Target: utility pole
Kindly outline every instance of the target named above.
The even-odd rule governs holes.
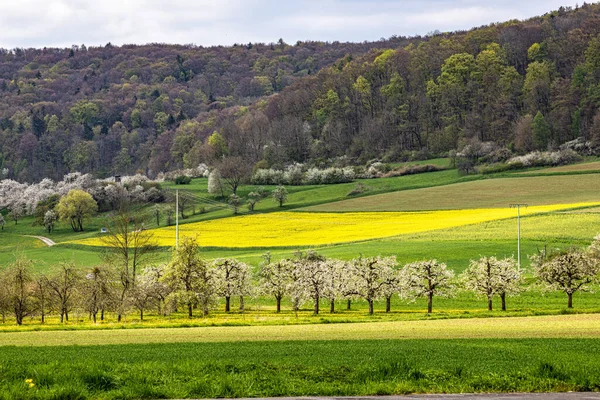
[[[517,210],[518,231],[518,267],[520,270],[521,264],[521,248],[520,241],[521,235],[520,214],[520,208],[523,207],[528,207],[528,204],[522,204],[516,203],[518,204],[510,204],[510,208],[516,208]]]
[[[178,248],[179,240],[179,191],[177,188],[176,193],[176,249]]]

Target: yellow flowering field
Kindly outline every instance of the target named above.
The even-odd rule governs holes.
[[[492,209],[476,209],[411,212],[363,212],[341,213],[277,212],[273,213],[246,215],[187,224],[180,226],[180,238],[187,236],[197,235],[199,245],[206,247],[240,248],[256,248],[312,246],[360,241],[437,230],[516,217],[516,210],[508,208],[494,208]],[[528,215],[576,208],[598,206],[597,202],[533,206],[522,210],[521,215]],[[160,246],[173,246],[175,236],[175,226],[151,230]],[[103,246],[100,238],[70,242],[79,244],[93,246]]]

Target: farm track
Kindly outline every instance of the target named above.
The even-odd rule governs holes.
[[[46,237],[41,236],[25,235],[23,236],[35,238],[41,241],[49,247],[56,245],[56,243],[52,240]]]

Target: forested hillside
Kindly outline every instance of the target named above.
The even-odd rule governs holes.
[[[396,38],[361,44],[309,42],[241,45],[230,47],[204,47],[167,45],[80,47],[69,49],[26,49],[0,50],[0,176],[33,182],[44,177],[59,178],[69,171],[92,172],[100,177],[139,171],[152,176],[160,172],[207,163],[226,156],[264,167],[282,167],[294,161],[317,165],[362,163],[373,158],[394,160],[443,154],[472,140],[493,141],[517,153],[553,147],[576,138],[600,141],[600,5],[586,5],[574,9],[566,8],[526,21],[509,21],[463,32],[443,33],[408,39]]]

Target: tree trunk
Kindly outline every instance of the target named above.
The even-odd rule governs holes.
[[[319,314],[319,296],[317,295],[314,300],[314,314],[317,315]]]
[[[230,312],[230,298],[231,297],[227,296],[225,298],[226,301],[225,306],[225,312]]]
[[[276,312],[279,313],[280,313],[281,309],[281,297],[276,297]]]
[[[45,313],[43,309],[41,311],[41,324],[45,324]]]
[[[144,314],[143,309],[140,309],[140,321],[143,321],[143,316]]]
[[[502,311],[506,311],[506,293],[504,292],[500,294],[501,301]]]
[[[433,293],[429,293],[431,294],[428,294],[428,313],[431,314],[432,312],[432,311]]]
[[[60,323],[63,323],[64,321],[64,315],[63,311],[61,311],[60,316]]]
[[[386,313],[390,313],[391,311],[391,296],[387,297],[386,298]]]
[[[94,324],[98,323],[97,322],[97,312],[93,312],[92,315],[92,319]]]
[[[101,313],[100,320],[103,321],[104,321],[104,309],[103,308],[101,309]]]
[[[242,313],[243,312],[245,307],[244,296],[240,296],[240,304],[239,309]]]
[[[572,293],[568,293],[568,308],[573,308],[572,299],[573,294]]]
[[[374,308],[373,301],[372,299],[368,299],[369,309],[369,314],[372,315],[374,314]]]
[[[193,317],[193,309],[191,301],[189,304],[188,302],[188,317],[191,318]]]
[[[68,322],[69,320],[69,316],[67,311],[65,309],[65,321]]]
[[[492,301],[492,297],[490,296],[488,296],[488,311],[492,311],[493,309]]]
[[[335,299],[331,299],[330,302],[330,313],[335,313]]]
[[[351,310],[351,299],[348,299],[347,302],[347,310]]]

